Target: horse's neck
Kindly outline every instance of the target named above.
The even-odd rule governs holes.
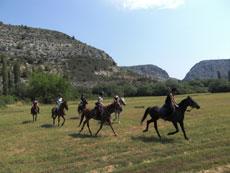
[[[60,111],[63,111],[64,109],[64,104],[62,103],[59,108]]]
[[[106,109],[110,114],[116,111],[115,110],[115,109],[113,104],[111,104],[107,106]]]
[[[184,112],[185,112],[188,106],[188,102],[187,104],[186,100],[182,100],[184,101],[181,101],[181,103],[179,103],[179,108]]]

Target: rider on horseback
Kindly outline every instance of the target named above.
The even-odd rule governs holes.
[[[114,102],[117,102],[119,105],[119,97],[117,93],[116,93],[114,97]]]
[[[38,105],[38,102],[35,96],[32,103],[31,114],[33,114],[33,109],[34,111],[37,107],[38,110],[38,113],[40,113],[40,109]]]
[[[173,88],[169,94],[168,94],[166,98],[165,103],[161,109],[160,109],[159,113],[166,118],[169,115],[174,112],[175,112],[177,106],[178,109],[179,105],[176,102],[174,96],[175,95],[179,92],[178,91],[176,88]]]
[[[98,101],[95,103],[96,107],[95,106],[96,110],[96,114],[100,119],[101,114],[103,110],[104,104],[103,105],[103,100],[104,92],[103,91],[99,93]]]
[[[58,98],[56,102],[56,110],[55,111],[57,112],[61,104],[62,104],[63,98],[61,93],[59,93]]]
[[[88,102],[83,93],[81,96],[81,98],[80,109],[82,110],[86,108],[86,104],[88,104]]]

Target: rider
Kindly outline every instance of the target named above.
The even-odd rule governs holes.
[[[58,98],[56,102],[56,110],[57,112],[63,100],[62,94],[60,93],[59,92]]]
[[[176,108],[175,107],[179,108],[178,107],[180,106],[176,103],[174,96],[175,95],[179,92],[178,91],[176,88],[173,88],[169,94],[168,94],[166,98],[165,103],[161,109],[160,112],[162,114],[165,116],[167,116],[174,112],[175,112]],[[166,113],[165,111],[166,109]]]
[[[40,113],[40,109],[38,105],[38,101],[37,100],[35,96],[32,103],[31,114],[33,114],[33,110],[37,107],[38,109],[38,113]]]
[[[104,106],[103,101],[104,92],[102,90],[99,94],[98,101],[95,103],[96,107],[96,114],[99,118],[100,117]]]
[[[119,97],[117,93],[116,93],[114,97],[114,102],[117,102],[119,105]]]
[[[88,104],[87,100],[84,95],[83,93],[81,96],[81,103],[80,104],[82,109],[84,109],[86,105],[87,104]]]

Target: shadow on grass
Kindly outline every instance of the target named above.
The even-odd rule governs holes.
[[[79,119],[81,118],[79,117],[71,117],[70,119],[74,120]]]
[[[132,140],[134,140],[146,142],[156,142],[164,144],[171,143],[175,142],[174,141],[174,139],[162,138],[161,139],[156,137],[150,137],[152,136],[148,137],[144,136],[141,136],[137,137],[131,137]]]
[[[52,128],[54,126],[51,124],[44,124],[39,127],[46,128]]]
[[[108,122],[104,122],[103,126],[109,126],[109,123]],[[101,121],[98,121],[98,125],[102,124],[101,123]],[[113,121],[112,124],[114,124]]]
[[[94,135],[92,136],[88,134],[72,133],[74,134],[69,134],[69,136],[71,136],[73,138],[100,138],[100,136],[96,136]]]
[[[22,124],[26,124],[33,123],[33,120],[26,120],[28,121],[23,121]]]

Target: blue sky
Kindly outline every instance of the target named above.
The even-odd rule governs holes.
[[[7,24],[18,25],[24,25],[55,30],[63,32],[83,42],[105,51],[116,61],[119,66],[124,66],[150,64],[156,65],[166,70],[171,77],[175,77],[182,80],[186,74],[194,64],[202,60],[211,59],[230,59],[230,0],[19,0],[0,0],[0,20]]]

